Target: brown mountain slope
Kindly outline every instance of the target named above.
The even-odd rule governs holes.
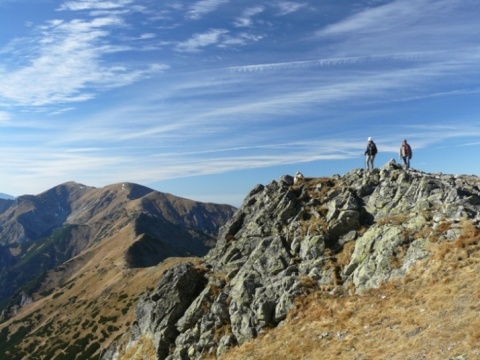
[[[0,267],[2,292],[14,291],[18,302],[5,308],[3,315],[8,312],[16,315],[0,325],[0,358],[17,359],[75,359],[78,354],[82,354],[80,358],[88,359],[99,354],[101,350],[124,332],[132,318],[132,306],[137,298],[155,282],[169,264],[185,260],[170,260],[159,266],[154,266],[166,258],[203,255],[215,242],[217,229],[233,214],[234,208],[227,205],[205,204],[163,193],[134,184],[117,184],[98,189],[74,183],[66,183],[35,196],[30,195],[18,198],[0,216],[0,222],[4,225],[0,228],[1,252],[10,262],[2,261]],[[23,308],[18,307],[21,298]]]
[[[68,182],[55,187],[38,195],[26,195],[18,197],[15,201],[10,201],[0,214],[0,245],[30,242],[50,234],[52,230],[66,223],[71,224],[87,224],[100,233],[93,235],[102,235],[101,229],[106,227],[105,220],[112,222],[119,218],[122,214],[137,214],[143,212],[150,212],[176,225],[196,226],[200,231],[216,233],[217,221],[225,222],[225,215],[230,215],[233,210],[232,206],[202,203],[155,191],[140,185],[129,183],[116,184],[100,188],[94,188],[72,182]]]
[[[99,189],[75,183],[69,182],[53,188],[36,196],[30,195],[21,196],[9,204],[0,215],[0,307],[10,307],[14,304],[18,304],[23,293],[34,291],[43,278],[43,274],[76,256],[96,243],[108,238],[130,224],[133,226],[129,237],[136,239],[125,253],[130,267],[142,267],[155,265],[167,257],[178,256],[203,255],[213,246],[218,228],[233,214],[234,208],[227,205],[205,204],[163,193],[138,185],[129,183],[115,184]],[[14,299],[7,302],[13,295]]]
[[[171,259],[155,267],[139,269],[130,269],[123,259],[125,252],[134,240],[125,241],[133,230],[128,225],[111,238],[94,245],[90,249],[51,272],[45,284],[53,285],[64,283],[48,295],[23,308],[16,316],[0,326],[0,342],[9,345],[2,354],[10,359],[74,359],[80,354],[82,359],[93,359],[114,340],[123,334],[133,321],[133,306],[137,298],[159,279],[162,273],[171,265],[183,261],[197,261],[193,259]]]

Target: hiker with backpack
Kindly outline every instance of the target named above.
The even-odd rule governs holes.
[[[410,146],[407,142],[407,140],[403,140],[402,144],[400,148],[399,155],[400,158],[403,159],[405,167],[408,170],[410,167],[410,161],[412,157],[412,150]]]
[[[377,148],[372,138],[370,136],[368,139],[367,147],[365,151],[366,161],[366,166],[367,170],[373,170],[374,168],[374,160],[377,153]]]

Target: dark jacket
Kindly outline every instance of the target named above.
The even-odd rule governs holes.
[[[369,141],[367,145],[366,152],[365,150],[365,155],[369,155],[374,156],[378,153],[377,148],[374,142],[373,141]]]

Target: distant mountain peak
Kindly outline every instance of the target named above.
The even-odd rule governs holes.
[[[128,182],[123,182],[121,183],[114,184],[105,188],[105,189],[118,191],[122,191],[126,193],[128,198],[131,200],[137,199],[143,197],[148,194],[154,192],[154,190],[145,186],[134,183]]]
[[[22,195],[14,201],[0,201],[0,274],[0,309],[14,295],[7,308],[13,308],[21,302],[18,293],[21,289],[28,294],[47,290],[60,285],[81,266],[94,266],[86,264],[95,254],[105,252],[106,256],[125,268],[133,268],[154,266],[167,257],[202,256],[214,245],[218,229],[232,216],[235,209],[231,206],[206,204],[161,193],[141,185],[126,182],[97,188],[70,181],[53,187],[37,195]],[[48,282],[44,283],[44,278],[53,268],[64,269],[50,273]],[[9,310],[0,317],[8,316]]]
[[[15,200],[16,197],[5,193],[0,193],[0,199],[11,200]]]

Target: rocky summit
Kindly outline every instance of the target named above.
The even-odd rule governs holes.
[[[391,280],[403,277],[418,261],[429,257],[431,244],[453,242],[461,236],[466,225],[477,228],[480,217],[480,178],[473,176],[459,176],[427,173],[411,169],[407,171],[392,160],[381,168],[368,172],[358,168],[342,176],[337,175],[326,178],[307,178],[295,183],[292,176],[285,176],[267,185],[257,185],[247,196],[242,205],[227,224],[221,228],[216,245],[203,259],[201,263],[180,263],[166,271],[153,290],[143,296],[137,303],[135,313],[136,318],[130,332],[103,353],[102,360],[130,359],[147,354],[156,359],[178,359],[229,358],[225,353],[230,349],[257,337],[262,331],[276,327],[284,322],[298,298],[317,290],[332,295],[358,296]]]

